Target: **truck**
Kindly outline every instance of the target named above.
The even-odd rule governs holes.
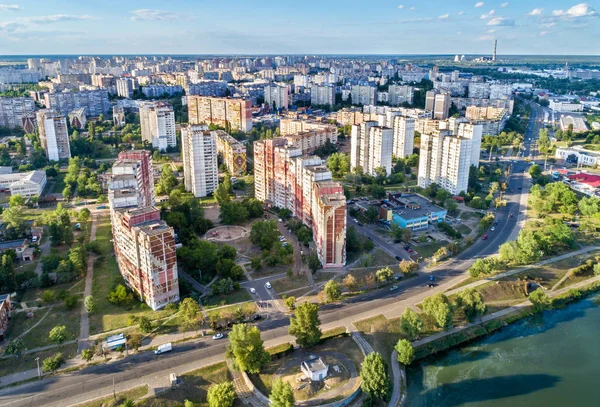
[[[158,346],[156,350],[154,351],[156,355],[159,355],[168,352],[172,350],[172,344],[170,343],[166,343]]]

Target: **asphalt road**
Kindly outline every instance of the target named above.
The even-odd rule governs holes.
[[[119,384],[146,376],[166,377],[174,369],[197,361],[221,358],[225,350],[227,340],[215,341],[205,338],[196,341],[175,346],[172,352],[158,356],[150,352],[145,352],[108,365],[90,367],[72,374],[53,377],[18,387],[0,390],[0,406],[20,407],[25,406],[60,406],[67,405],[66,401],[79,395],[99,390],[112,391],[113,379]],[[508,239],[517,225],[518,215],[525,209],[520,206],[521,195],[528,189],[525,173],[529,165],[521,159],[515,159],[511,171],[509,187],[514,192],[506,194],[507,206],[499,209],[495,218],[500,222],[494,232],[488,232],[488,239],[477,241],[455,259],[432,271],[437,282],[460,275],[465,272],[476,257],[489,255],[497,252],[499,246]],[[323,324],[338,321],[415,296],[431,289],[427,287],[429,271],[410,279],[398,283],[401,289],[391,292],[386,289],[374,291],[348,300],[343,303],[323,305],[320,309],[320,319]],[[275,313],[273,318],[258,323],[264,340],[279,338],[287,335],[288,318],[282,313]],[[541,109],[535,108],[532,113],[525,144],[524,157],[529,155],[530,145],[537,136],[539,128],[543,127]],[[266,279],[256,280],[256,285],[263,285]],[[380,236],[373,235],[374,240]],[[513,218],[508,217],[512,212]]]

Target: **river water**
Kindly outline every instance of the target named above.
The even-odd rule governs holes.
[[[424,406],[432,407],[451,406],[518,406],[537,407],[560,406],[600,406],[600,295],[571,305],[565,309],[546,312],[529,319],[517,322],[486,338],[427,360],[408,369],[408,407]]]

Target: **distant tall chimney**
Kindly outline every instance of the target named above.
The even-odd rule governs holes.
[[[497,38],[494,43],[494,49],[493,54],[492,61],[496,61],[497,49]]]

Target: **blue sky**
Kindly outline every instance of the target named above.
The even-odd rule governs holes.
[[[491,1],[451,0],[319,0],[290,1],[212,0],[174,0],[168,1],[140,0],[51,0],[0,0],[0,54],[163,54],[204,53],[231,54],[280,53],[321,54],[325,53],[452,54],[491,53],[494,39],[499,39],[498,54],[547,54],[564,55],[600,53],[600,4],[597,0],[581,3],[576,0],[498,0]]]

